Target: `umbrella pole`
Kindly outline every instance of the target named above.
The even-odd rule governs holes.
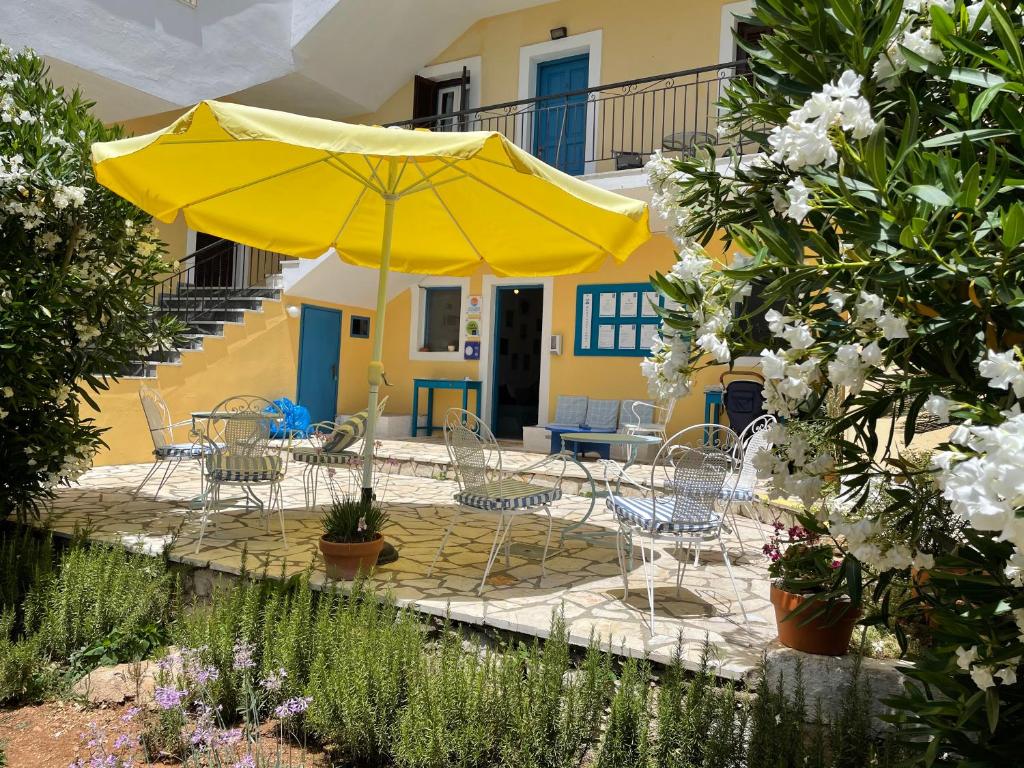
[[[369,393],[366,431],[364,436],[361,499],[365,504],[373,500],[373,461],[374,439],[379,398],[379,387],[382,380],[383,365],[381,360],[387,296],[387,283],[391,253],[394,216],[397,195],[387,193],[384,197],[384,216],[376,311],[373,333],[372,356],[368,372]]]

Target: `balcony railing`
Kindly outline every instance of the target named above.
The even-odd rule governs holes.
[[[410,128],[421,127],[450,131],[496,131],[549,164],[573,175],[641,168],[654,150],[661,149],[669,153],[692,153],[696,147],[709,144],[724,150],[724,144],[717,134],[718,101],[725,83],[736,75],[740,62],[732,62],[592,87],[581,90],[509,102],[399,122],[391,125]]]

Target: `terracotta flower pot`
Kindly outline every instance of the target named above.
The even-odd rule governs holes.
[[[370,542],[339,543],[328,541],[322,536],[319,541],[319,548],[324,557],[327,576],[332,579],[339,580],[351,580],[361,573],[368,573],[376,564],[384,543],[382,535],[378,533]]]
[[[823,613],[815,615],[821,608],[808,608],[792,618],[786,618],[809,598],[802,595],[787,592],[772,584],[771,589],[771,601],[775,610],[779,639],[782,644],[793,649],[816,655],[841,656],[847,653],[855,624],[860,614],[859,608],[846,601],[835,602],[827,606]]]

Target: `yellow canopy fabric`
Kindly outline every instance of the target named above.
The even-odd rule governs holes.
[[[380,267],[385,200],[390,195],[395,205],[389,268],[419,274],[466,275],[486,262],[496,274],[512,276],[560,275],[596,269],[608,255],[621,262],[649,237],[647,205],[588,184],[546,165],[498,133],[414,131],[348,124],[235,104],[203,101],[165,129],[150,134],[93,145],[91,154],[98,181],[162,221],[171,222],[181,210],[189,227],[259,248],[301,257],[318,257],[333,246],[344,260],[364,267]]]

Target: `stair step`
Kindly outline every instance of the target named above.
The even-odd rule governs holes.
[[[227,297],[183,296],[176,295],[160,297],[160,312],[174,311],[201,312],[210,309],[231,309],[257,311],[262,308],[263,299],[256,297]]]
[[[276,299],[280,299],[281,289],[274,287],[265,287],[261,286],[241,288],[226,287],[201,287],[186,285],[180,285],[174,295],[184,297],[216,297]]]
[[[188,321],[188,325],[191,330],[204,336],[223,336],[223,330],[224,326],[223,322],[212,320],[193,320]]]
[[[180,361],[181,357],[181,349],[166,349],[164,350],[159,350],[148,353],[145,358],[145,362],[162,363],[175,363]]]
[[[244,322],[244,310],[224,309],[212,309],[200,312],[188,311],[183,308],[174,310],[164,310],[159,314],[177,318],[187,325],[197,322],[240,323]]]

